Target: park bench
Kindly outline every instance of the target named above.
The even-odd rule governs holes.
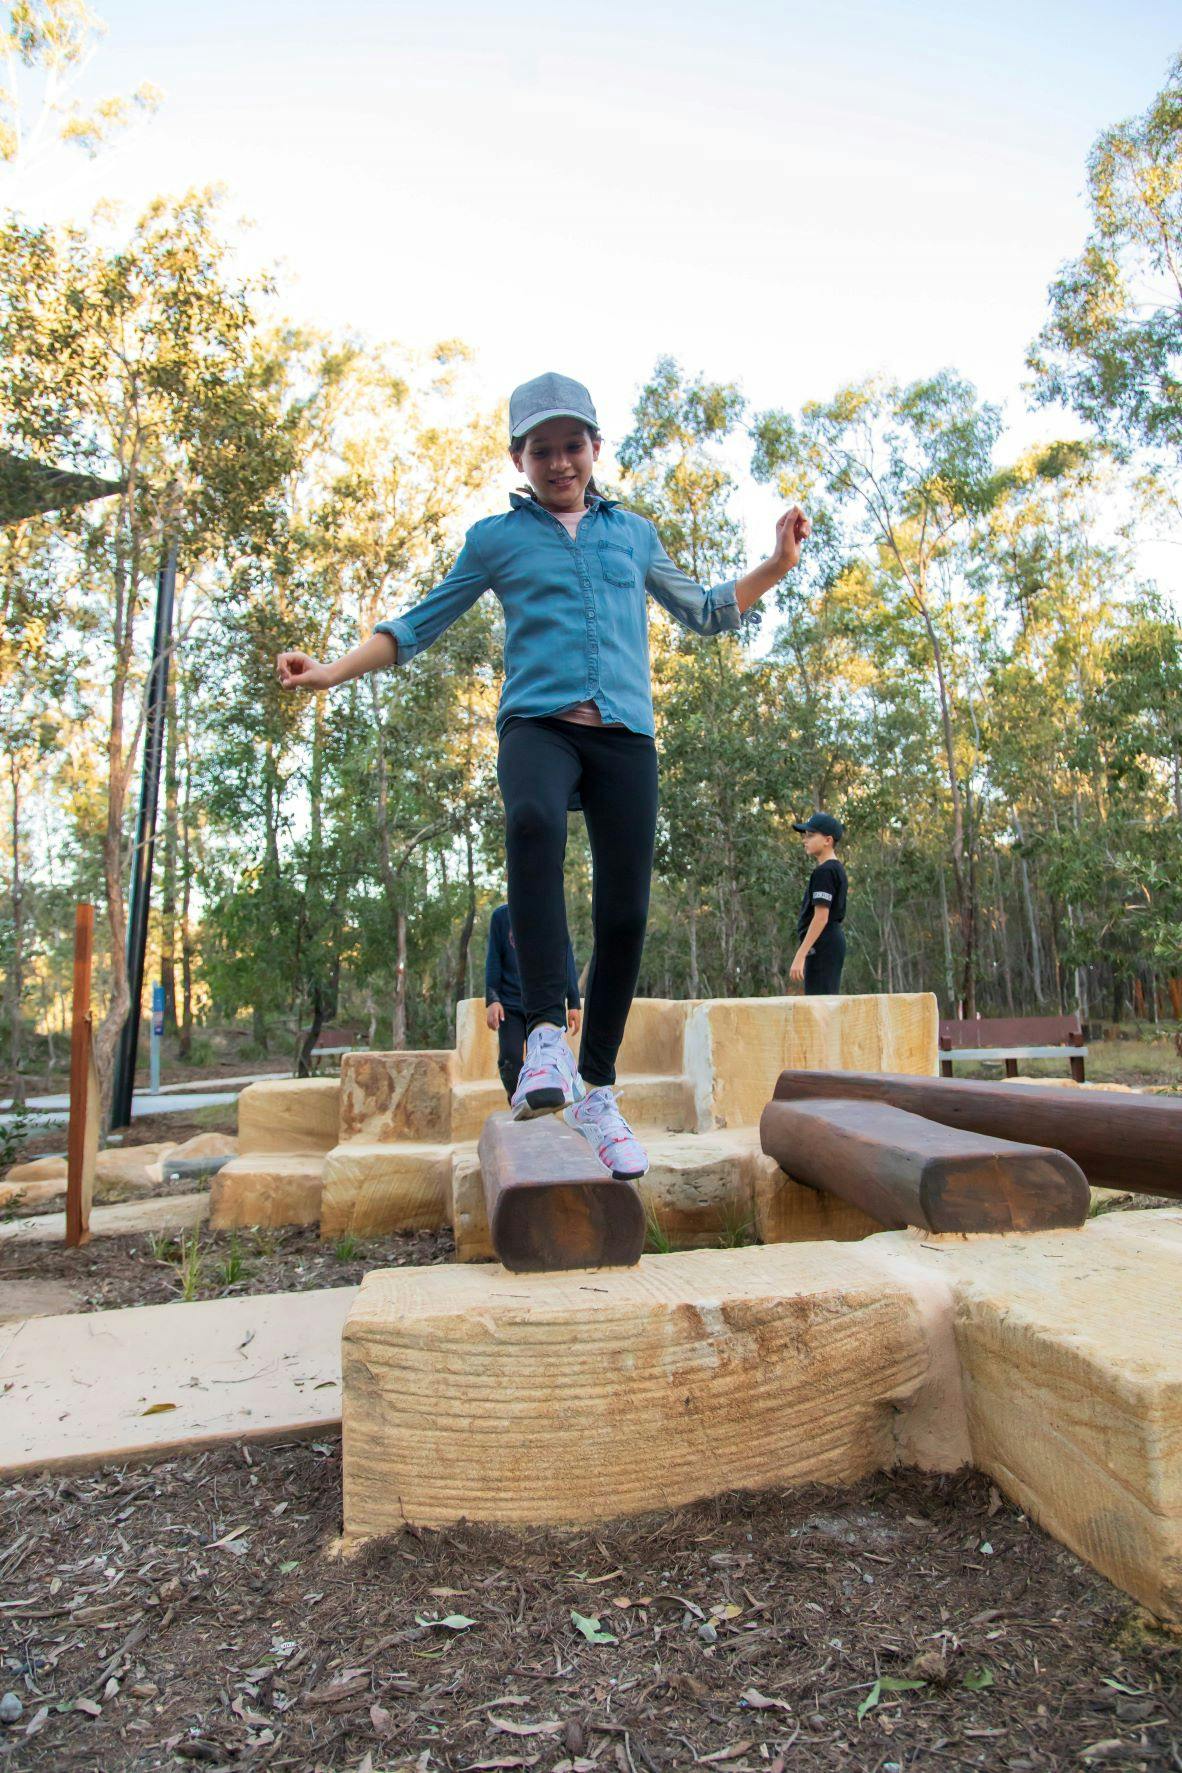
[[[318,1073],[322,1061],[332,1058],[338,1061],[348,1053],[368,1050],[368,1043],[357,1029],[322,1029],[309,1056],[310,1071],[314,1074]]]
[[[1085,1060],[1088,1050],[1079,1015],[1066,1016],[963,1020],[940,1019],[938,1040],[941,1076],[952,1077],[955,1060],[993,1060],[1003,1062],[1006,1077],[1017,1076],[1019,1059],[1067,1057],[1073,1081],[1081,1083],[1085,1080]]]

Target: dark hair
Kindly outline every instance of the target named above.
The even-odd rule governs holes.
[[[602,443],[602,433],[585,421],[574,421],[579,423],[593,443]],[[510,438],[509,449],[510,453],[520,453],[523,449],[529,433],[527,432],[520,437]],[[588,481],[585,492],[600,498],[604,497],[593,476]],[[527,483],[523,491],[537,502],[537,496],[532,486]]]

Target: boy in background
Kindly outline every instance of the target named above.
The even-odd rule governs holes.
[[[508,905],[504,903],[495,909],[491,916],[486,956],[486,1025],[498,1034],[498,1073],[511,1101],[521,1070],[526,1040],[526,1024],[524,1002]],[[566,999],[568,1031],[572,1036],[578,1032],[581,1020],[581,1003],[573,951],[568,936],[566,965],[567,977]]]
[[[789,970],[792,980],[803,980],[806,995],[839,995],[846,947],[843,925],[845,918],[848,884],[845,870],[834,851],[845,830],[840,820],[825,812],[815,812],[803,823],[795,823],[792,828],[803,835],[803,848],[814,864],[803,898],[797,924],[798,948]]]

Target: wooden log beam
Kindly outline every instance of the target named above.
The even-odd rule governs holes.
[[[824,1098],[772,1101],[761,1118],[762,1148],[794,1179],[844,1199],[889,1228],[913,1225],[932,1232],[993,1232],[1061,1229],[1083,1225],[1090,1201],[1089,1187],[1077,1165],[1058,1151],[952,1129],[880,1102]]]
[[[1182,1199],[1182,1099],[966,1080],[888,1074],[783,1070],[774,1090],[777,1101],[827,1097],[879,1101],[951,1127],[998,1138],[1032,1142],[1061,1151],[1071,1158],[1094,1186],[1114,1187]]]
[[[522,1123],[503,1113],[488,1117],[477,1145],[494,1254],[506,1268],[519,1273],[633,1265],[640,1259],[645,1241],[645,1212],[634,1184],[614,1180],[579,1133],[556,1116]]]

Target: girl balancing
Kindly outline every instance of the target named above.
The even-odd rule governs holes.
[[[649,1161],[614,1097],[615,1063],[639,974],[648,911],[658,798],[658,775],[650,681],[646,597],[651,596],[687,629],[704,636],[734,631],[743,613],[795,566],[811,524],[797,505],[779,519],[771,557],[739,579],[704,590],[672,564],[652,523],[600,494],[592,477],[602,442],[592,399],[581,383],[551,372],[519,386],[510,397],[510,454],[529,491],[512,495],[508,511],[475,523],[452,570],[407,614],[378,624],[371,638],[328,665],[295,650],[279,654],[277,672],[285,688],[329,689],[378,668],[407,664],[490,588],[503,605],[505,675],[498,713],[498,778],[505,809],[508,899],[525,1007],[527,1053],[510,1106],[519,1120],[560,1111],[586,1137],[616,1180],[643,1176]],[[578,1068],[565,1039],[567,925],[564,888],[567,811],[576,790],[585,816],[593,863],[593,937]]]

